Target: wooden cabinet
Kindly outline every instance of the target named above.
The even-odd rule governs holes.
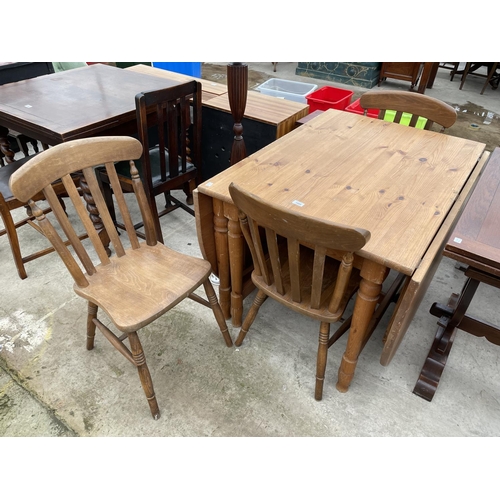
[[[416,85],[421,74],[423,66],[423,62],[383,62],[380,73],[378,85],[380,86],[381,81],[387,78],[396,79],[411,82],[411,90]]]
[[[244,117],[242,121],[243,130],[242,134],[246,149],[247,157],[294,129],[297,121],[307,115],[309,110],[309,105],[262,94],[254,91],[248,91]],[[234,134],[233,130],[234,122],[230,109],[228,95],[224,94],[204,102],[203,108],[202,129],[202,172],[203,180],[207,180],[229,167]]]

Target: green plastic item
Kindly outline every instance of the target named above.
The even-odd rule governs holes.
[[[52,62],[53,67],[55,72],[57,72],[64,71],[81,67],[87,66],[88,65],[84,62]]]
[[[386,110],[384,117],[385,121],[393,122],[397,111],[391,110]],[[408,126],[412,117],[412,114],[404,112],[401,119],[400,124]],[[427,124],[427,118],[419,117],[415,128],[424,129],[426,122]]]

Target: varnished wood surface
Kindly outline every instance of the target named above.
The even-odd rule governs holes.
[[[491,155],[473,192],[468,201],[446,246],[444,254],[468,266],[465,272],[467,279],[460,294],[452,294],[447,305],[434,303],[429,312],[439,318],[437,333],[419,376],[413,392],[431,402],[436,391],[454,341],[457,329],[479,337],[484,337],[490,342],[500,346],[500,328],[488,322],[488,317],[477,318],[467,314],[467,310],[473,299],[480,283],[500,289],[500,227],[498,223],[498,215],[500,207],[500,148],[496,148]]]
[[[295,122],[308,114],[309,106],[305,104],[278,98],[266,95],[253,91],[248,91],[246,104],[244,113],[244,117],[257,120],[277,127],[277,137],[281,137],[295,128]],[[231,112],[228,95],[223,94],[205,103],[206,106],[224,111]]]
[[[194,79],[202,84],[202,103],[217,96],[227,93],[227,86],[219,83],[174,72],[141,64],[137,65],[126,68],[127,71],[163,78],[176,81],[180,83],[184,83]]]
[[[228,184],[234,182],[263,198],[312,216],[327,218],[334,222],[367,229],[373,235],[359,255],[408,275],[412,275],[454,203],[484,149],[484,144],[473,141],[408,127],[337,110],[330,110],[199,186],[199,193],[230,203]]]
[[[445,248],[445,255],[489,273],[500,276],[500,225],[499,221],[500,207],[500,148],[496,148],[491,155],[477,188],[472,195],[458,223]]]
[[[127,124],[135,125],[135,95],[143,91],[155,90],[179,84],[177,81],[139,73],[101,64],[97,64],[0,86],[0,124],[4,126],[26,134],[52,146],[73,139],[98,135],[104,133],[116,133],[116,129]]]
[[[489,157],[489,152],[484,152],[470,176],[468,181],[448,215],[412,276],[408,278],[404,291],[400,295],[399,300],[393,313],[389,326],[386,331],[386,338],[380,361],[382,365],[387,366],[394,356],[426,292],[441,261],[443,250],[469,198],[475,187]]]

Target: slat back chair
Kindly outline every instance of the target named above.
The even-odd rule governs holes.
[[[159,218],[177,208],[181,208],[194,216],[194,211],[188,205],[193,203],[192,193],[201,178],[201,119],[202,113],[201,94],[201,84],[195,80],[169,88],[139,93],[136,97],[136,117],[139,139],[143,146],[143,155],[137,165],[148,199],[159,241],[164,243]],[[123,185],[131,185],[128,165],[121,164],[116,167]],[[155,196],[164,194],[165,204],[164,210],[158,212]],[[171,191],[183,189],[187,197],[185,203],[173,196]],[[107,176],[103,174],[103,183],[110,185]],[[108,194],[108,205],[112,206]],[[140,228],[142,224],[137,224],[136,229]],[[124,227],[118,222],[118,227]]]
[[[21,227],[28,225],[41,233],[40,227],[34,222],[35,217],[26,205],[14,196],[9,187],[10,178],[20,167],[30,159],[29,143],[36,155],[40,150],[37,141],[28,138],[19,134],[14,133],[13,137],[17,137],[20,142],[18,148],[26,157],[15,160],[3,156],[4,165],[0,167],[0,214],[4,227],[0,232],[0,237],[7,235],[11,251],[20,279],[27,279],[27,273],[25,264],[54,251],[53,246],[47,246],[45,237],[41,239],[40,249],[28,252],[21,247],[18,231]],[[55,182],[53,186],[57,194],[61,198],[66,195],[63,185],[59,182]],[[18,209],[27,208],[25,216],[19,217]],[[44,199],[43,194],[39,192],[33,199],[39,201]],[[49,212],[51,208],[45,208],[45,213]],[[80,238],[86,238],[85,233]],[[64,243],[69,245],[69,240]]]
[[[88,301],[87,349],[93,349],[96,326],[118,351],[137,367],[142,385],[154,419],[160,415],[150,375],[137,331],[152,322],[187,297],[211,308],[227,345],[233,345],[224,318],[209,278],[211,267],[206,260],[178,253],[157,242],[153,219],[141,180],[133,161],[129,162],[133,187],[146,232],[146,241],[139,243],[115,168],[115,163],[140,158],[143,147],[138,140],[130,137],[95,137],[61,144],[41,153],[26,163],[12,175],[10,185],[12,191],[18,199],[28,202],[42,230],[57,251],[73,278],[75,293]],[[114,249],[114,255],[109,257],[71,178],[71,173],[82,171]],[[78,238],[72,225],[60,203],[50,182],[61,178],[78,216],[85,227],[95,252],[94,261]],[[120,238],[105,204],[94,166],[104,165],[127,231]],[[70,241],[75,255],[64,245],[55,227],[38,207],[32,197],[42,190],[60,226]],[[98,306],[104,310],[121,334],[117,336],[97,318]],[[193,292],[203,284],[208,301]],[[123,342],[129,340],[130,350]]]
[[[232,183],[229,187],[231,197],[238,208],[241,228],[250,250],[254,266],[251,279],[258,289],[257,295],[245,319],[235,344],[241,345],[261,306],[267,297],[271,297],[287,307],[321,322],[320,327],[316,376],[315,399],[320,400],[322,396],[328,349],[340,336],[338,330],[330,339],[330,324],[340,321],[349,301],[357,290],[360,282],[359,270],[353,267],[354,253],[362,248],[370,238],[369,231],[333,223],[303,215],[267,202]],[[339,260],[327,256],[328,251],[334,250]]]
[[[409,126],[415,127],[420,117],[427,119],[424,129],[429,130],[435,122],[441,127],[440,132],[450,127],[455,123],[457,116],[456,110],[450,105],[432,97],[422,94],[405,91],[383,91],[375,90],[364,93],[360,99],[360,104],[366,116],[368,109],[380,109],[378,118],[383,119],[387,110],[397,111],[393,122],[400,123],[404,113],[410,113],[412,116],[410,120]]]

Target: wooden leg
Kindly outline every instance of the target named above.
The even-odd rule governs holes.
[[[219,274],[218,276],[220,281],[219,290],[219,302],[226,319],[231,318],[230,305],[230,292],[231,294],[230,281],[229,254],[228,241],[228,221],[225,217],[223,203],[221,200],[213,199],[214,225],[215,243],[217,258],[217,266]]]
[[[472,72],[475,69],[470,70],[470,69],[471,67],[471,63],[469,62],[467,62],[464,70],[462,74],[461,81],[459,88],[461,91],[465,81],[465,80],[469,72],[470,71]]]
[[[384,278],[387,274],[386,267],[366,260],[363,264],[361,271],[362,280],[357,295],[354,308],[350,332],[348,338],[346,349],[342,359],[338,374],[338,381],[336,387],[341,392],[347,392],[350,384],[354,375],[358,357],[366,340],[366,335],[374,312],[378,302]]]
[[[483,86],[481,91],[480,94],[483,95],[486,88],[492,79],[496,71],[498,64],[497,62],[493,63],[486,79],[486,81]]]
[[[232,324],[235,328],[241,326],[243,313],[243,278],[244,256],[244,241],[240,225],[237,208],[233,205],[225,205],[225,215],[228,219],[228,241],[231,285],[231,310]]]
[[[249,311],[246,316],[237,339],[235,342],[235,346],[240,346],[242,343],[257,314],[260,307],[264,303],[268,296],[263,292],[259,290]]]
[[[460,323],[465,316],[466,312],[479,285],[479,281],[469,278],[465,284],[460,296],[454,294],[450,297],[447,307],[444,307],[439,304],[434,304],[431,308],[431,313],[440,317],[439,325],[433,343],[423,366],[416,384],[413,390],[413,393],[431,402],[437,389],[441,376],[443,372],[456,335],[456,331],[460,328]]]
[[[230,347],[233,345],[232,340],[229,334],[227,326],[222,310],[218,301],[213,287],[209,279],[207,279],[203,284],[207,297],[215,317],[225,341],[227,346]]]
[[[322,399],[323,389],[326,367],[328,350],[330,327],[330,323],[321,322],[320,328],[317,361],[316,378],[315,395],[315,399],[319,401]]]
[[[92,319],[97,318],[98,306],[89,301],[88,304],[87,330],[87,337],[86,346],[87,350],[91,350],[94,348],[94,344],[96,325]]]
[[[5,204],[3,196],[0,194],[0,214],[4,224],[5,230],[9,240],[11,250],[17,270],[18,274],[21,279],[27,279],[27,274],[24,265],[16,229],[12,216],[9,209]]]
[[[160,413],[157,402],[150,373],[146,363],[145,356],[140,341],[136,332],[128,334],[128,337],[134,362],[138,370],[141,383],[149,404],[152,416],[156,420],[160,418]]]

